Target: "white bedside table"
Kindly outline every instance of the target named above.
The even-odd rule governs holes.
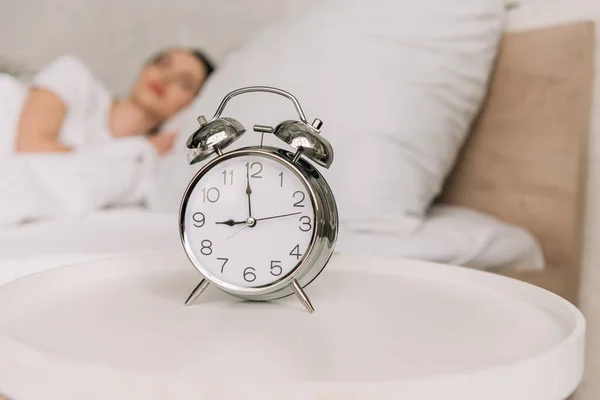
[[[585,321],[576,307],[549,292],[515,280],[473,270],[423,262],[335,256],[320,277],[306,289],[317,311],[309,315],[295,297],[267,303],[248,303],[211,288],[193,305],[185,308],[183,302],[200,277],[183,254],[147,254],[65,267],[26,277],[0,287],[0,391],[16,400],[51,399],[358,399],[562,400],[574,392],[583,374]]]

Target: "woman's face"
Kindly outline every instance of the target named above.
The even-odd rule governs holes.
[[[131,98],[154,116],[163,121],[172,116],[189,104],[198,92],[206,77],[206,69],[203,63],[190,53],[184,50],[174,50],[166,52],[143,68],[134,85]]]

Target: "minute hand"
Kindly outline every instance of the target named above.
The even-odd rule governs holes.
[[[259,221],[273,219],[282,218],[291,216],[301,214],[301,212],[296,212],[294,213],[284,214],[280,215],[267,217],[261,218],[257,218],[256,221]]]

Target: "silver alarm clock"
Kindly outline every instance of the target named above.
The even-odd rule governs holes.
[[[280,89],[263,86],[253,86],[239,89],[227,94],[210,122],[203,116],[198,117],[199,127],[187,141],[189,163],[194,164],[214,156],[195,174],[184,193],[179,211],[179,227],[182,244],[190,261],[203,277],[185,302],[190,304],[211,284],[232,295],[250,300],[272,300],[295,293],[311,313],[314,309],[303,288],[313,281],[325,267],[333,252],[338,233],[338,215],[334,196],[328,184],[312,163],[328,168],[333,160],[333,149],[327,140],[320,135],[321,121],[317,118],[309,125],[298,101],[292,94]],[[223,151],[245,132],[245,128],[234,118],[220,117],[228,101],[236,96],[252,92],[266,92],[283,96],[292,101],[299,116],[299,120],[286,120],[274,127],[255,124],[254,131],[261,133],[260,145],[247,147],[227,152]],[[263,146],[264,134],[271,134],[287,144],[291,149]]]

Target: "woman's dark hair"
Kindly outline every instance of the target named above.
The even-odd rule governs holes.
[[[211,61],[205,54],[205,53],[200,50],[196,49],[185,49],[202,63],[205,67],[206,71],[206,77],[210,76],[214,70],[215,69],[214,65]]]

